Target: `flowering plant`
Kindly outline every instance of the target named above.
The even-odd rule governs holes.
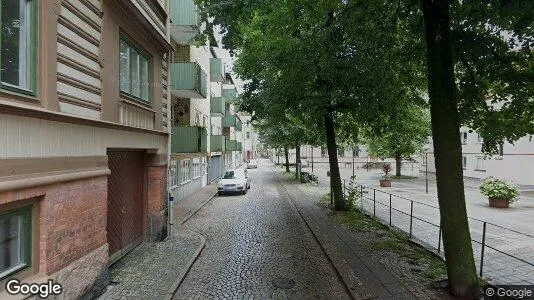
[[[383,178],[385,180],[389,179],[389,173],[392,169],[392,167],[390,163],[384,163],[381,168],[384,173]]]
[[[503,180],[490,177],[485,179],[479,187],[482,194],[488,197],[493,198],[500,198],[508,200],[509,203],[512,203],[518,200],[519,192],[518,188],[511,184]]]

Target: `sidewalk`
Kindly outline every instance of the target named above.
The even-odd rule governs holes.
[[[180,201],[174,203],[174,224],[171,235],[165,241],[154,243],[144,243],[137,247],[109,268],[109,278],[110,284],[106,292],[98,298],[103,300],[114,299],[170,299],[206,244],[204,237],[200,234],[181,226],[190,217],[211,199],[216,193],[216,184],[211,184]]]
[[[414,294],[395,278],[393,274],[377,261],[373,260],[366,249],[361,246],[344,227],[331,218],[319,207],[315,203],[320,197],[322,193],[304,194],[298,187],[300,183],[284,180],[281,171],[273,168],[275,175],[282,185],[330,259],[355,299],[407,299],[426,298],[425,295]]]

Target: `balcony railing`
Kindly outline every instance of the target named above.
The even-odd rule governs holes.
[[[237,116],[233,115],[226,114],[222,119],[222,126],[225,127],[235,127],[236,125],[236,117]]]
[[[213,152],[221,152],[226,151],[226,137],[223,135],[212,135],[210,139],[210,151]]]
[[[243,151],[242,142],[237,142],[237,151]]]
[[[206,98],[207,92],[207,75],[196,62],[179,62],[177,63],[171,63],[171,93],[177,97],[182,98]]]
[[[172,153],[192,153],[207,152],[207,132],[205,128],[196,126],[183,126],[179,127],[172,127],[171,150]]]
[[[213,82],[221,82],[224,80],[225,70],[224,63],[223,63],[221,58],[210,58],[210,81]]]
[[[235,88],[223,88],[222,93],[223,99],[228,102],[233,102],[236,100],[237,96],[237,92]]]
[[[238,148],[238,142],[235,140],[231,140],[227,139],[226,142],[226,151],[239,151]]]
[[[189,43],[192,39],[201,32],[197,6],[195,5],[194,0],[170,0],[170,19],[171,23],[170,30],[171,37],[179,44]]]
[[[210,108],[211,116],[214,117],[224,117],[226,114],[225,107],[225,103],[222,97],[211,97],[210,100]]]
[[[235,129],[238,131],[242,131],[242,123],[237,117],[236,120]]]

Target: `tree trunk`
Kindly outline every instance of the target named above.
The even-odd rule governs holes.
[[[396,171],[396,176],[399,177],[401,176],[402,160],[402,155],[401,157],[400,153],[395,153],[395,157]]]
[[[301,161],[300,154],[300,145],[297,141],[296,146],[296,155],[295,166],[296,172],[295,176],[298,181],[300,178],[299,165]]]
[[[437,186],[441,219],[441,224],[449,284],[450,294],[465,298],[476,299],[478,293],[477,278],[467,217],[464,191],[461,146],[459,132],[459,124],[455,94],[455,85],[451,43],[449,5],[451,0],[422,0],[427,50],[427,70],[431,115]]]
[[[337,154],[337,147],[335,137],[335,132],[332,112],[327,112],[324,116],[325,121],[325,125],[327,146],[329,156],[330,174],[331,189],[333,192],[335,210],[341,211],[346,209],[345,203],[343,195],[340,175]]]
[[[289,151],[288,146],[286,146],[284,147],[285,155],[285,160],[286,172],[290,172],[289,165]]]

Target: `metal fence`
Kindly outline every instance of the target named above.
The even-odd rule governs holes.
[[[511,229],[492,223],[474,218],[469,218],[469,223],[474,254],[479,275],[494,284],[534,284],[534,236]],[[413,200],[381,190],[359,184],[352,186],[358,191],[355,205],[365,213],[378,219],[385,224],[399,229],[409,235],[410,239],[442,255],[443,249],[443,243],[441,233],[439,207]],[[348,196],[349,182],[343,178],[343,195]]]

